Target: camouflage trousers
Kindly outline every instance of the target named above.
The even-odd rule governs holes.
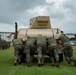
[[[35,45],[29,45],[25,47],[24,52],[26,55],[26,59],[27,63],[34,61],[33,60],[34,53],[36,48],[35,49]]]
[[[37,50],[38,56],[38,60],[45,59],[45,56],[46,46],[43,44],[39,45],[37,45]]]
[[[58,49],[58,53],[61,54],[63,53],[63,46],[61,45],[57,45]]]
[[[57,61],[59,61],[58,49],[56,45],[52,45],[48,47],[49,52],[50,56],[51,57],[52,57]]]
[[[63,50],[65,58],[65,59],[69,64],[72,60],[73,62],[73,50],[72,46],[68,43],[64,43],[63,46]]]
[[[14,48],[14,59],[18,61],[19,60],[21,60],[22,55],[23,51],[23,47],[24,49],[23,45],[15,45]]]

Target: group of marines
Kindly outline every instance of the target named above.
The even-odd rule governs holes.
[[[17,63],[21,64],[21,59],[23,54],[24,54],[27,56],[24,58],[27,63],[28,66],[31,66],[32,64],[35,53],[37,53],[38,66],[43,66],[44,64],[44,63],[46,52],[48,52],[48,56],[50,57],[52,66],[60,67],[59,66],[59,60],[60,56],[58,55],[64,55],[66,61],[71,65],[74,60],[73,55],[73,49],[70,43],[70,41],[68,37],[63,34],[61,34],[61,36],[57,39],[56,39],[53,37],[48,38],[45,36],[39,36],[35,38],[33,37],[21,38],[17,39],[13,42],[14,50],[14,56],[15,62],[14,60],[14,65],[17,65]]]

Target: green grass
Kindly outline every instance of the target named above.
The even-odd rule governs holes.
[[[59,68],[55,67],[52,67],[50,63],[50,62],[45,61],[45,65],[41,67],[39,67],[37,66],[37,62],[34,62],[32,66],[31,67],[27,67],[27,64],[26,63],[22,63],[21,65],[14,66],[13,63],[14,63],[14,59],[13,48],[11,47],[10,49],[2,50],[0,50],[0,75],[76,75],[76,67],[71,66],[68,64],[66,63],[68,62],[63,61],[65,62],[60,63],[60,67]],[[73,49],[74,47],[74,56],[76,59],[76,48],[74,45]]]

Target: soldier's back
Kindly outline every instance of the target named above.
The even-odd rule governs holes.
[[[35,43],[36,39],[34,38],[28,38],[26,42],[26,45],[33,45]]]
[[[42,43],[46,44],[46,36],[38,36],[37,39],[37,44]]]
[[[65,41],[66,42],[70,43],[70,41],[68,37],[66,36],[60,36],[60,39],[64,45]]]
[[[55,38],[51,38],[49,39],[48,40],[48,44],[51,45],[57,45],[56,39]]]
[[[13,43],[13,45],[23,44],[22,43],[22,42],[21,38],[16,39]]]

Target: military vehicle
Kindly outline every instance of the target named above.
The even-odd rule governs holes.
[[[35,17],[31,19],[30,18],[30,23],[29,28],[20,28],[17,32],[17,23],[15,23],[16,25],[15,29],[16,33],[15,39],[16,38],[21,38],[26,35],[29,37],[36,37],[40,35],[43,36],[47,36],[47,38],[51,37],[55,37],[57,39],[61,34],[61,30],[58,28],[53,28],[52,29],[50,20],[49,16],[37,16],[39,17]]]
[[[15,33],[15,39],[20,38],[21,38],[27,35],[29,37],[36,37],[40,35],[42,36],[46,36],[48,38],[55,37],[56,39],[59,38],[60,34],[61,36],[61,30],[58,28],[52,28],[51,26],[50,17],[48,16],[37,16],[39,17],[35,17],[30,19],[29,28],[19,28],[21,29],[17,30],[17,24],[15,21],[15,31],[16,35]],[[47,51],[46,50],[46,52],[47,52]]]
[[[50,17],[48,16],[37,16],[39,17],[35,17],[30,19],[29,28],[19,28],[21,29],[17,30],[18,29],[17,24],[17,22],[15,22],[15,38],[14,36],[15,39],[20,38],[21,38],[27,35],[29,37],[35,37],[35,38],[39,36],[47,36],[45,37],[49,38],[53,37],[57,39],[59,38],[61,34],[61,30],[58,28],[52,28],[50,20]],[[47,49],[45,53],[48,55],[49,55],[49,53]],[[61,58],[63,62],[63,57],[61,56],[59,57],[61,61]],[[37,54],[37,52],[34,53]]]

